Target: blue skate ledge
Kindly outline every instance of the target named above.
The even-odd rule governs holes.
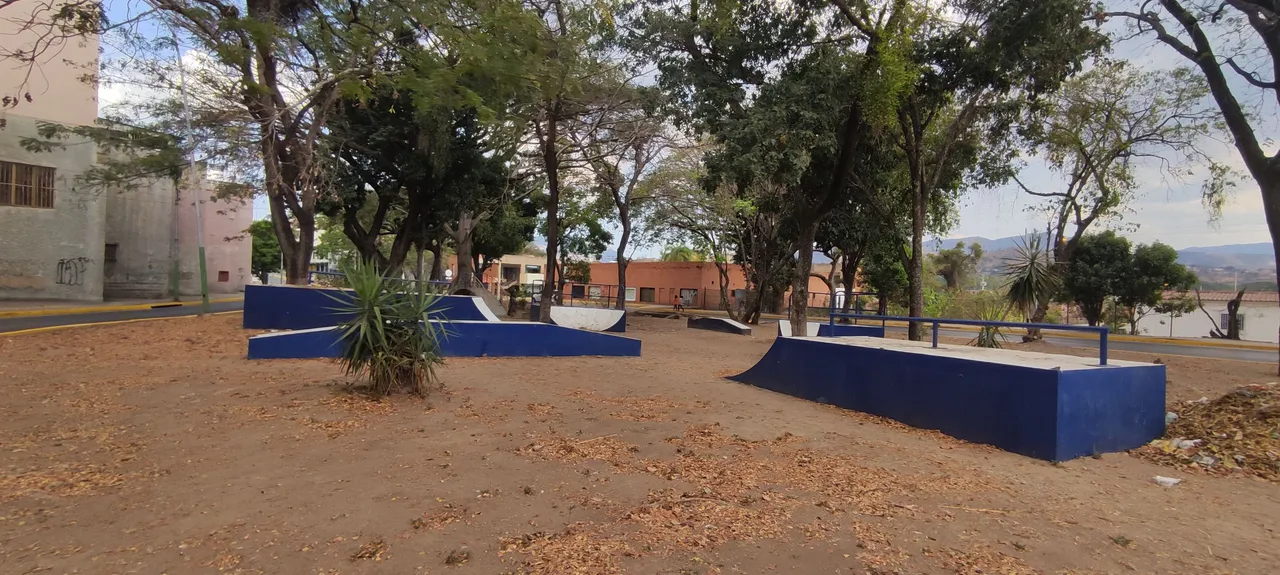
[[[289,286],[246,285],[242,327],[249,329],[278,329],[297,330],[333,326],[348,320],[352,316],[337,311],[351,296],[351,290]],[[452,321],[499,321],[480,298],[472,296],[441,296],[431,312],[431,318]]]
[[[780,337],[755,367],[728,379],[797,397],[885,417],[919,428],[935,429],[956,438],[987,444],[1034,458],[1056,461],[1135,448],[1163,435],[1165,408],[1165,365],[1113,361],[1102,367],[1095,359],[1007,350],[941,345],[933,349],[926,343],[874,338],[802,338]]]

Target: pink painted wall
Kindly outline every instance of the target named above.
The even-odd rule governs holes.
[[[213,183],[205,180],[201,192],[206,252],[206,263],[210,294],[232,294],[244,291],[244,286],[251,278],[252,244],[247,230],[252,222],[252,203],[236,200],[220,201],[213,197]],[[195,204],[190,194],[184,190],[178,212],[180,245],[179,250],[181,274],[180,292],[185,295],[199,295],[199,271],[197,254]]]

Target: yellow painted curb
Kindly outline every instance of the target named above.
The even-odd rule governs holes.
[[[136,304],[112,306],[99,306],[67,308],[33,309],[6,311],[0,311],[0,318],[49,316],[91,313],[99,313],[123,311],[136,311],[157,308],[200,305],[201,301],[185,301],[183,302],[161,302],[145,304]],[[239,297],[210,300],[209,304],[243,301],[243,296]]]
[[[138,318],[126,320],[119,320],[103,322],[69,324],[54,326],[49,326],[9,332],[0,332],[0,338],[12,336],[46,332],[70,328],[100,326],[143,322],[198,317],[196,316],[186,315],[188,316],[172,316],[149,318]],[[222,315],[243,313],[242,309],[233,311],[213,312],[207,315]]]

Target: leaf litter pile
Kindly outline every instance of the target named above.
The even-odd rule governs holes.
[[[1178,417],[1168,425],[1165,436],[1135,451],[1136,455],[1161,463],[1170,464],[1191,470],[1201,470],[1218,474],[1244,472],[1280,483],[1280,386],[1274,383],[1241,387],[1213,401],[1203,399],[1186,403],[1175,412]]]
[[[642,502],[613,509],[611,522],[574,524],[560,533],[535,532],[502,539],[501,555],[522,554],[526,573],[544,575],[564,573],[621,574],[620,558],[705,551],[733,541],[786,538],[799,534],[809,540],[837,537],[838,524],[850,528],[858,541],[857,559],[876,569],[900,569],[909,557],[879,523],[896,515],[917,513],[917,506],[898,504],[893,500],[906,494],[968,492],[984,483],[979,477],[943,476],[908,476],[861,464],[856,458],[824,453],[798,445],[802,439],[788,433],[771,440],[751,440],[722,433],[719,423],[689,427],[682,436],[667,438],[666,443],[676,447],[675,460],[642,458],[637,447],[609,435],[575,442],[563,437],[534,436],[532,442],[516,451],[521,455],[567,463],[606,462],[617,472],[648,474],[670,482],[667,488],[651,490]],[[981,569],[1017,560],[1000,554],[972,560]],[[795,522],[802,507],[819,516],[807,525]]]

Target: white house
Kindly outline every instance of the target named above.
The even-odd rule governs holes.
[[[1175,318],[1165,314],[1150,313],[1138,322],[1138,333],[1145,335],[1172,337],[1208,337],[1211,330],[1215,325],[1225,333],[1228,326],[1227,303],[1235,297],[1236,293],[1231,291],[1203,291],[1199,294],[1205,310],[1198,309]],[[1276,343],[1280,340],[1280,298],[1275,291],[1250,291],[1245,293],[1240,309],[1241,335],[1242,340]],[[1177,294],[1167,293],[1165,298],[1175,298]]]

